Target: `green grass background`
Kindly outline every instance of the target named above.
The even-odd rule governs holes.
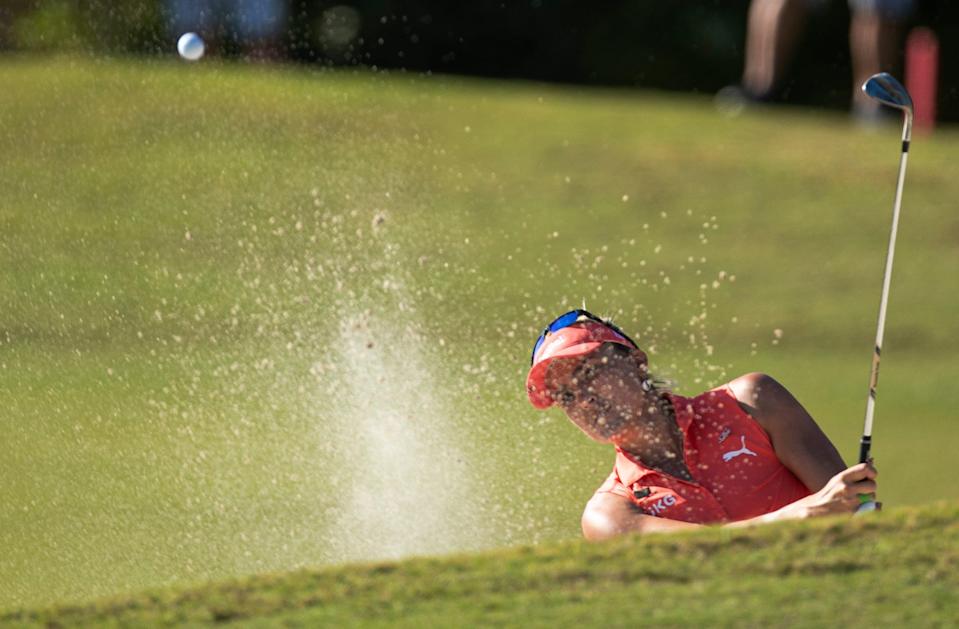
[[[767,371],[793,390],[851,462],[857,450],[898,158],[897,128],[866,132],[833,114],[776,108],[725,119],[705,97],[386,74],[103,59],[4,57],[0,73],[0,609],[84,599],[158,586],[348,561],[475,550],[576,538],[581,507],[611,468],[612,452],[585,439],[556,412],[537,413],[525,401],[523,382],[532,338],[553,315],[581,304],[611,316],[649,348],[653,369],[688,395],[746,371]],[[893,506],[959,497],[950,459],[959,444],[955,426],[959,232],[954,156],[959,137],[948,127],[913,143],[886,336],[875,433],[882,500]]]
[[[856,518],[835,518],[773,525],[751,530],[712,529],[668,536],[626,537],[598,544],[571,541],[443,558],[427,558],[255,576],[199,586],[161,589],[88,603],[0,614],[0,624],[18,627],[59,626],[211,626],[225,622],[248,627],[313,626],[421,627],[426,626],[562,626],[633,627],[643,622],[664,626],[768,626],[809,627],[842,625],[852,627],[951,626],[958,610],[955,592],[959,584],[959,529],[955,504],[937,504]]]

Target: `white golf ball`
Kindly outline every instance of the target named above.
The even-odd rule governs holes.
[[[189,32],[182,35],[177,42],[177,49],[181,57],[192,62],[198,60],[204,55],[205,49],[205,45],[201,37],[197,34],[193,32]]]

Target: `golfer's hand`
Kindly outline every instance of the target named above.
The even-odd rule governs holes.
[[[825,515],[855,512],[860,504],[859,495],[865,495],[874,500],[877,487],[876,478],[878,473],[872,462],[855,465],[833,476],[821,490],[804,499],[803,517],[816,517]]]

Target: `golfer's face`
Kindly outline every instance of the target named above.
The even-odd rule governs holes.
[[[566,413],[572,422],[590,437],[601,442],[611,442],[641,416],[647,404],[642,384],[646,373],[646,365],[616,343],[607,343],[595,351],[579,359],[557,360],[550,365],[546,380],[555,401]]]

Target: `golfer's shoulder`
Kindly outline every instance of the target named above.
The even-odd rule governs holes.
[[[760,397],[763,393],[775,395],[777,390],[783,389],[782,385],[770,375],[762,372],[750,372],[733,379],[725,385],[741,402],[751,403],[756,398]]]
[[[799,404],[792,394],[780,383],[773,377],[768,374],[760,372],[750,372],[730,381],[726,386],[734,395],[742,409],[760,422],[767,418],[779,416],[781,411]]]

